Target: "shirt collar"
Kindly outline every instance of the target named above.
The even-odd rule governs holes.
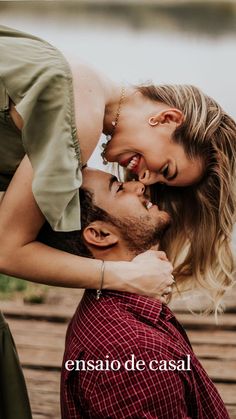
[[[118,300],[120,305],[123,306],[126,311],[129,311],[138,316],[146,320],[155,324],[159,321],[160,318],[168,321],[174,317],[174,316],[170,309],[164,304],[159,300],[148,297],[126,292],[115,291],[107,290],[103,290],[102,295],[98,301],[98,303],[102,303],[103,299],[110,297],[114,297]]]

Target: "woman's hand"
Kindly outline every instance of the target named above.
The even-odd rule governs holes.
[[[173,265],[168,261],[165,252],[150,250],[137,256],[130,262],[106,262],[104,288],[130,292],[160,299],[164,304],[166,301],[166,295],[169,294],[174,283],[174,279],[172,274],[173,270]]]

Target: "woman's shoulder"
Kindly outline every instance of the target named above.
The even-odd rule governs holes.
[[[98,70],[91,65],[79,59],[75,62],[66,56],[66,58],[70,66],[71,71],[73,76],[73,81],[78,88],[80,96],[83,92],[87,93],[94,94],[100,93],[99,94],[100,99],[104,94],[104,88],[106,84],[106,76],[104,75]]]

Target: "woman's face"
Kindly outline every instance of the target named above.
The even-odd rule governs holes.
[[[200,158],[190,159],[186,154],[182,145],[176,143],[171,139],[173,133],[176,128],[176,124],[173,120],[163,123],[159,123],[154,126],[146,122],[135,124],[135,131],[132,122],[126,121],[125,126],[121,123],[119,127],[115,132],[111,142],[108,145],[106,151],[106,158],[112,162],[116,161],[122,166],[127,168],[131,172],[138,176],[140,181],[147,186],[156,182],[165,183],[172,186],[185,186],[196,183],[200,180],[203,174],[203,163]]]

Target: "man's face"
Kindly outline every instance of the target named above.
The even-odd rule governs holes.
[[[129,245],[130,250],[137,250],[137,253],[146,250],[159,241],[162,233],[170,223],[170,216],[164,211],[160,211],[157,205],[152,204],[145,194],[145,188],[143,184],[139,182],[120,182],[113,175],[100,171],[87,168],[83,170],[83,187],[93,193],[93,200],[94,204],[108,213],[108,214],[116,219],[116,226]]]

